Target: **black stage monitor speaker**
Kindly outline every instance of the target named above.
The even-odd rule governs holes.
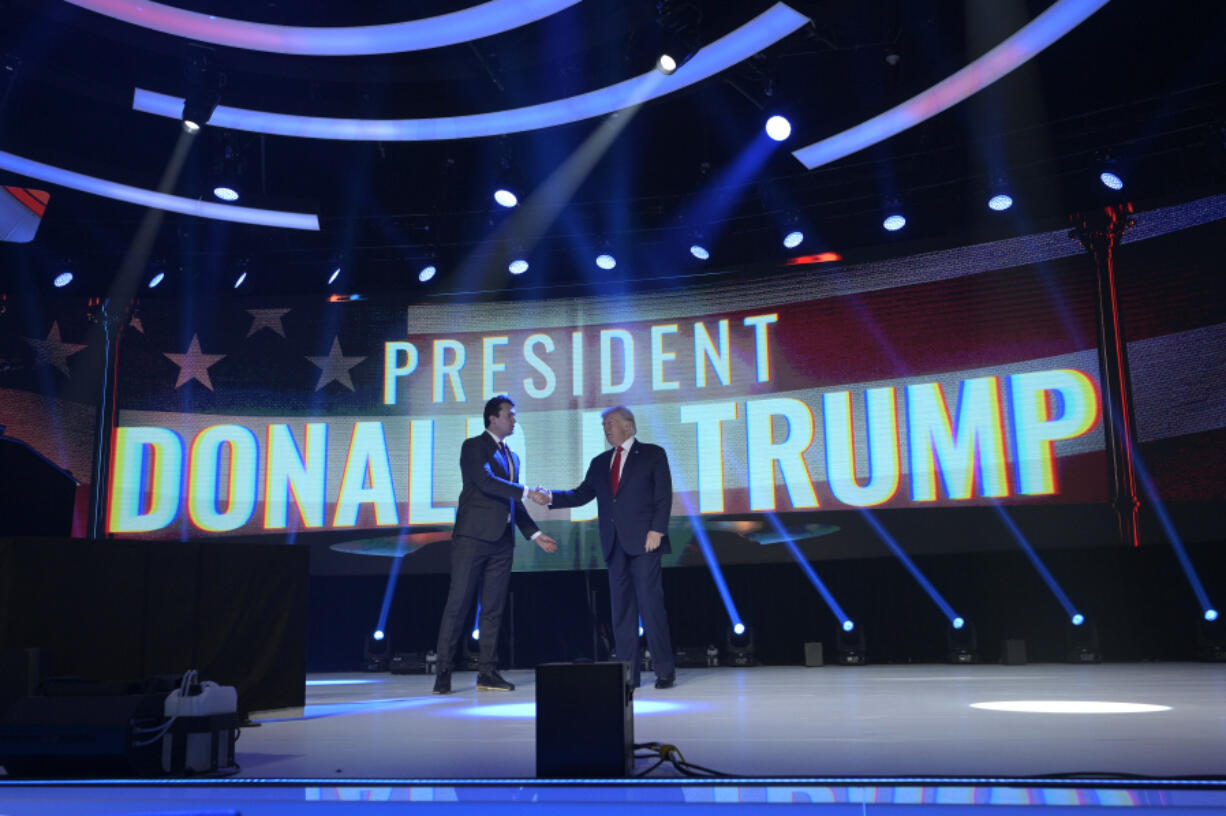
[[[1023,665],[1027,664],[1026,644],[1024,639],[1007,639],[1002,642],[1001,658],[1001,662],[1006,665]]]
[[[136,695],[48,697],[31,696],[17,700],[0,721],[0,761],[11,778],[81,777],[86,778],[161,776],[161,740],[146,746],[138,745],[148,734],[134,731],[137,727],[150,728],[163,721],[164,694],[136,694]]]
[[[804,665],[808,667],[819,667],[823,666],[823,644],[820,642],[806,642],[804,645]]]
[[[629,666],[621,662],[596,662],[592,663],[555,663],[539,665],[536,670],[536,762],[538,778],[615,778],[629,776],[633,769],[633,723],[632,690],[629,686]]]

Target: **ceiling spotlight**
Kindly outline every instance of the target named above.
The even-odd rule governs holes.
[[[695,243],[690,246],[689,250],[691,255],[696,259],[704,261],[710,259],[710,252],[706,247],[699,243]]]
[[[148,284],[148,288],[152,289],[156,287],[164,280],[165,276],[165,272],[157,272],[151,279]]]
[[[220,200],[228,202],[237,201],[240,197],[238,192],[233,188],[228,186],[220,185],[213,189],[214,196]]]
[[[508,267],[509,272],[514,275],[518,275],[522,274],[528,270],[529,264],[527,260],[520,258],[518,258],[511,261]]]
[[[1005,193],[999,193],[991,197],[988,202],[988,207],[992,210],[998,212],[1002,212],[1009,209],[1013,204],[1013,198],[1009,195]]]
[[[767,121],[765,125],[765,129],[768,136],[774,141],[781,142],[787,139],[791,134],[792,129],[789,120],[780,115],[773,115]]]
[[[676,59],[666,53],[660,55],[656,63],[657,70],[666,75],[674,73],[678,67]]]
[[[74,278],[72,271],[62,271],[53,279],[53,285],[57,288],[62,288],[68,285]]]
[[[799,230],[792,230],[787,233],[783,239],[783,246],[788,249],[793,249],[800,245],[804,239],[804,234]]]
[[[495,201],[501,206],[507,208],[512,208],[518,205],[518,198],[513,192],[505,188],[500,188],[494,192],[493,196]]]
[[[232,288],[236,289],[240,288],[245,281],[247,277],[247,273],[245,270],[239,273]]]
[[[183,130],[189,134],[195,134],[209,121],[220,100],[220,95],[218,91],[206,87],[188,93],[185,98],[181,118]],[[201,80],[206,83],[213,82],[212,77]]]
[[[418,280],[422,283],[426,283],[434,278],[437,272],[436,266],[432,265],[428,265],[421,269],[418,274]]]
[[[335,267],[327,281],[327,284],[330,285],[336,281],[339,276],[341,272],[341,268],[339,266]]]
[[[900,230],[907,224],[906,219],[902,214],[895,213],[886,217],[882,224],[883,228],[888,231],[893,232]]]
[[[1106,187],[1114,191],[1119,191],[1123,189],[1124,183],[1121,177],[1112,171],[1104,171],[1099,174],[1099,181]]]
[[[616,266],[616,260],[610,253],[603,253],[598,255],[595,262],[600,269],[607,270],[613,270]]]

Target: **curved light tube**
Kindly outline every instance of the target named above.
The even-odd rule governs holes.
[[[65,0],[74,5],[134,25],[198,41],[257,51],[294,55],[343,56],[385,54],[422,50],[461,43],[505,32],[554,14],[580,1],[576,0],[493,0],[454,12],[426,18],[383,25],[332,28],[283,26],[217,17],[145,0],[138,3],[131,0]]]
[[[852,128],[794,151],[793,155],[810,170],[824,165],[887,139],[936,115],[971,96],[1017,68],[1049,46],[1106,4],[1110,0],[1059,0],[997,46],[943,81],[889,110]]]
[[[0,169],[88,193],[141,206],[223,221],[315,231],[320,229],[318,215],[312,214],[250,208],[186,198],[97,178],[38,162],[0,150]]]
[[[390,120],[340,119],[281,114],[218,105],[209,121],[210,126],[260,133],[297,137],[357,141],[427,141],[485,137],[552,127],[605,115],[679,90],[714,75],[758,53],[808,23],[808,18],[780,2],[755,18],[699,51],[693,58],[669,77],[654,71],[580,95],[531,106],[487,113],[443,118]],[[139,88],[133,94],[133,109],[178,120],[185,100]]]

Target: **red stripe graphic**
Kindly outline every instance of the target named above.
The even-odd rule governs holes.
[[[33,190],[28,190],[24,188],[6,186],[5,188],[14,198],[41,218],[44,214],[46,209],[45,202],[49,199],[49,195],[43,191]],[[41,198],[36,194],[40,193],[45,197]]]

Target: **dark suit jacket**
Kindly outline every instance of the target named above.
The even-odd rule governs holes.
[[[644,555],[647,532],[654,530],[665,534],[657,553],[670,552],[667,534],[672,502],[671,474],[665,450],[657,445],[639,442],[636,438],[629,451],[620,478],[618,494],[613,497],[610,474],[613,448],[593,458],[582,483],[573,490],[553,492],[551,507],[563,508],[583,505],[595,498],[597,502],[602,549],[607,561],[615,545],[632,555]]]
[[[530,538],[539,529],[528,514],[522,502],[524,486],[510,480],[511,471],[492,436],[486,431],[477,436],[467,439],[462,443],[460,461],[462,477],[462,491],[459,498],[453,535],[461,535],[488,541],[497,541],[504,534],[509,516],[525,537]],[[519,470],[518,456],[511,452],[515,473]]]

